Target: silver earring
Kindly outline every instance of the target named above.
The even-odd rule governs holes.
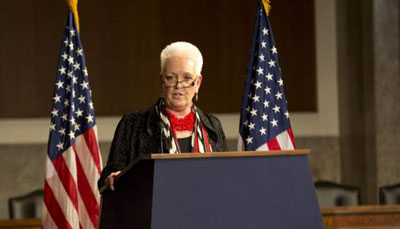
[[[198,93],[196,93],[195,96],[195,101],[198,101]]]

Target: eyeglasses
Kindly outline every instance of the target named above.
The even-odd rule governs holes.
[[[174,87],[178,85],[178,82],[183,88],[187,88],[192,87],[194,86],[197,79],[197,76],[193,81],[192,79],[188,79],[178,80],[176,77],[165,75],[165,79],[163,81],[164,85],[168,87]]]

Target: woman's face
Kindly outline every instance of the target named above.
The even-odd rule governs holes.
[[[163,95],[165,99],[167,108],[177,112],[189,112],[192,104],[193,97],[200,87],[202,79],[201,75],[197,76],[197,81],[196,78],[196,69],[195,62],[187,58],[181,57],[169,57],[166,62],[164,72],[160,75],[160,79],[162,82],[167,79],[171,80],[175,78],[180,82],[183,80],[196,80],[193,86],[184,88],[181,83],[178,83],[173,86],[168,86],[163,83]]]

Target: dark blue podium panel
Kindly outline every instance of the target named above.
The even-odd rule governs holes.
[[[206,228],[271,228],[283,229],[288,228],[292,229],[302,228],[306,229],[319,228],[324,228],[306,155],[290,156],[220,158],[179,159],[155,160],[154,165],[153,195],[151,215],[151,229]]]
[[[152,160],[146,160],[139,163],[128,171],[115,182],[115,191],[106,190],[106,191],[102,193],[102,204],[99,229],[116,229],[125,228],[123,229],[137,228],[144,229],[151,228],[151,210],[152,205],[154,161]]]

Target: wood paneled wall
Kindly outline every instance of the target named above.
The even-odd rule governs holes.
[[[214,0],[194,1],[174,0],[168,1],[156,0],[152,1],[124,0],[111,2],[102,0],[81,0],[79,6],[81,29],[81,38],[85,52],[95,107],[97,115],[119,115],[150,106],[160,94],[159,71],[159,53],[164,46],[174,41],[185,40],[193,43],[199,47],[204,56],[203,83],[199,96],[199,105],[203,110],[216,113],[239,112],[240,108],[256,10],[257,0],[249,1]],[[0,42],[0,118],[49,116],[50,111],[58,57],[66,18],[67,5],[61,0],[14,0],[0,2],[0,19],[1,23]],[[315,51],[314,11],[313,0],[281,0],[272,2],[271,21],[277,44],[283,76],[290,111],[313,111],[317,110],[316,101]]]

